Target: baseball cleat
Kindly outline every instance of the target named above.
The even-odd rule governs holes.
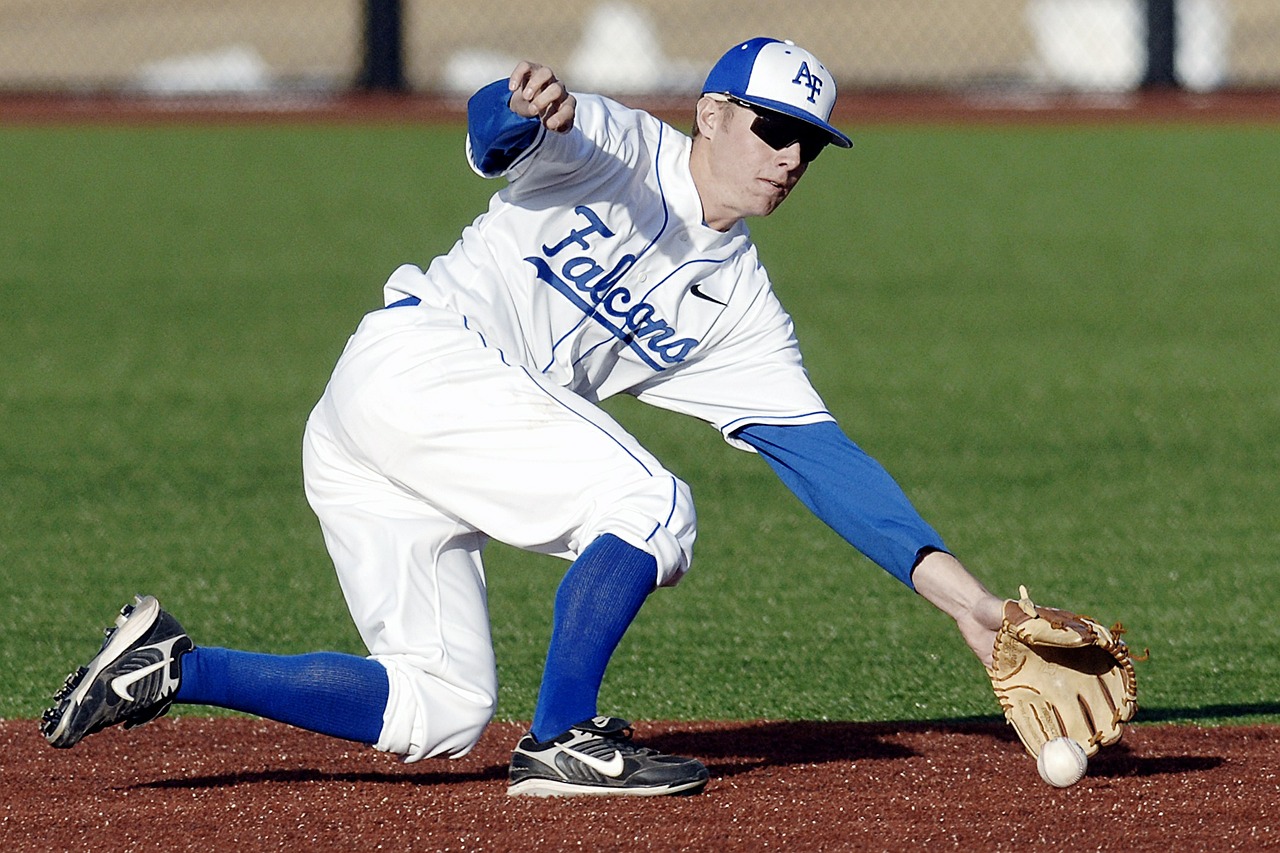
[[[88,663],[69,675],[54,697],[54,705],[43,713],[40,727],[42,733],[53,747],[70,748],[87,735],[121,722],[128,729],[150,721],[169,711],[181,680],[180,658],[195,647],[181,626],[152,596],[135,596],[135,602],[123,608],[113,627],[108,629],[101,649]]]
[[[629,722],[616,718],[598,716],[573,726],[565,735],[540,743],[530,734],[524,735],[514,750],[510,768],[508,794],[514,796],[651,796],[699,792],[706,784],[710,776],[704,765],[693,759],[666,755],[652,749],[635,746],[630,741],[633,731]]]

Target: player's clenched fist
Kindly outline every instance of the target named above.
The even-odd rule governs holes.
[[[549,67],[522,60],[516,67],[509,79],[509,89],[512,93],[509,103],[512,110],[519,115],[526,117],[537,117],[550,130],[563,133],[569,131],[573,126],[576,104],[576,100],[556,77]]]

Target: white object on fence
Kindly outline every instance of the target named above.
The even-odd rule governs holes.
[[[1132,90],[1142,82],[1146,69],[1146,37],[1145,0],[1027,0],[1026,17],[1037,51],[1037,70],[1048,84],[1081,91],[1120,92]],[[1209,91],[1226,83],[1229,72],[1228,48],[1231,24],[1225,0],[1175,0],[1176,28],[1175,70],[1181,82],[1192,91]]]

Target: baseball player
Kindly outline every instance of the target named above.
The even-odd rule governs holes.
[[[305,488],[369,657],[324,653],[283,657],[194,645],[177,621],[148,595],[125,608],[95,658],[70,676],[41,722],[49,743],[63,748],[110,724],[138,725],[164,713],[173,702],[206,704],[248,712],[416,759],[466,754],[496,710],[497,680],[486,605],[482,552],[490,539],[571,561],[555,597],[552,634],[532,725],[512,753],[508,791],[514,795],[651,795],[698,791],[709,779],[703,764],[636,745],[628,721],[600,714],[596,699],[609,658],[647,596],[657,587],[674,585],[689,568],[697,525],[689,488],[596,404],[619,392],[709,422],[734,447],[759,454],[809,508],[873,561],[951,616],[975,654],[988,664],[1002,604],[960,565],[882,467],[846,438],[806,376],[789,316],[777,300],[744,220],[774,212],[826,145],[848,148],[851,140],[829,123],[837,92],[830,74],[813,54],[789,42],[757,37],[731,48],[714,64],[698,101],[692,139],[648,114],[595,95],[571,94],[549,68],[526,62],[471,97],[466,155],[475,172],[507,182],[449,252],[422,268],[402,265],[384,284],[385,307],[362,318],[306,424],[303,452]]]

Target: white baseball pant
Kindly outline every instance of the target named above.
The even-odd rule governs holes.
[[[609,532],[656,557],[659,585],[673,585],[688,568],[697,525],[689,489],[600,408],[507,359],[455,313],[426,306],[388,308],[368,314],[348,343],[321,398],[309,417],[302,445],[306,495],[317,516],[351,614],[370,655],[387,667],[391,688],[377,749],[406,756],[406,762],[437,755],[462,756],[473,747],[495,712],[497,678],[488,618],[482,552],[489,537],[531,551],[572,559],[595,538]]]

